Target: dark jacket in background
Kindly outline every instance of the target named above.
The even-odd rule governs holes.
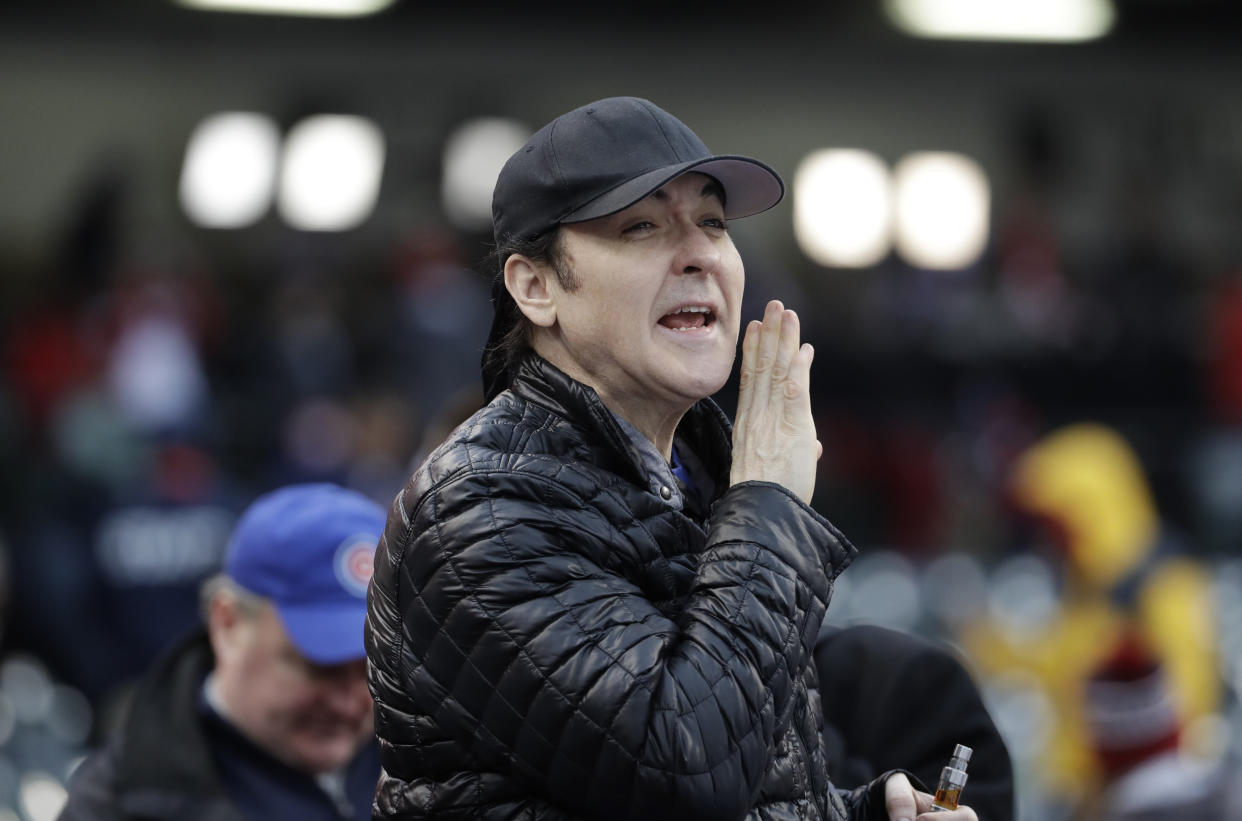
[[[70,781],[68,801],[58,821],[243,821],[340,821],[342,815],[312,777],[294,770],[254,746],[206,707],[202,697],[203,682],[215,663],[205,630],[199,630],[172,649],[137,687],[120,733],[81,764]],[[366,745],[349,766],[346,788],[355,806],[354,819],[367,819],[379,765],[375,745]],[[222,778],[222,766],[235,774]]]
[[[882,773],[898,766],[910,770],[933,790],[957,743],[973,748],[961,802],[971,807],[983,821],[1012,821],[1015,814],[1013,770],[1007,748],[982,701],[974,680],[954,655],[936,642],[877,626],[859,625],[844,627],[825,627],[815,648],[815,664],[818,670],[826,722],[824,733],[830,774],[842,786],[864,785]]]
[[[790,819],[884,818],[882,786],[839,794],[828,780],[820,731],[822,716],[811,652],[837,576],[855,550],[827,521],[781,486],[755,481],[728,487],[732,436],[728,420],[709,399],[696,404],[678,427],[677,450],[702,462],[698,485],[715,484],[710,516],[697,516],[654,448],[630,436],[593,391],[533,355],[520,368],[512,387],[465,423],[427,459],[397,498],[377,552],[369,599],[368,650],[383,768],[377,795],[377,817],[409,819],[727,818]]]

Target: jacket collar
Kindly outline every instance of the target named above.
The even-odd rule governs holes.
[[[530,352],[519,364],[509,391],[514,394],[584,428],[594,444],[604,447],[621,457],[631,478],[656,492],[665,483],[676,493],[676,485],[667,464],[657,455],[658,464],[652,464],[649,451],[654,451],[654,446],[639,434],[631,437],[627,425],[605,406],[593,388],[575,380],[538,355]],[[701,462],[720,493],[727,489],[731,458],[732,424],[710,397],[695,403],[682,419],[675,436],[676,441],[688,447]]]
[[[197,702],[203,681],[213,664],[213,655],[205,629],[198,629],[167,651],[138,689],[126,722],[117,774],[117,790],[120,802],[157,803],[162,805],[176,795],[219,796],[223,791],[212,764],[210,753],[193,705]],[[167,788],[171,783],[177,786],[171,793]]]

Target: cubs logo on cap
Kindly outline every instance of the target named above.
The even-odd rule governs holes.
[[[334,562],[334,568],[337,579],[344,588],[355,595],[365,598],[369,582],[373,572],[374,556],[376,545],[376,538],[369,534],[358,534],[344,541],[337,550]]]

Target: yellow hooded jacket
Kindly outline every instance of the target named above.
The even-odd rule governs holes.
[[[1083,422],[1055,431],[1021,455],[1013,472],[1012,494],[1018,508],[1054,526],[1064,549],[1064,587],[1059,614],[1040,630],[1018,634],[991,623],[976,624],[961,639],[984,673],[1023,672],[1034,676],[1052,702],[1055,719],[1041,764],[1047,787],[1066,795],[1080,795],[1098,786],[1098,768],[1090,749],[1082,713],[1082,687],[1129,626],[1142,637],[1166,669],[1181,725],[1218,707],[1220,681],[1215,661],[1214,618],[1208,575],[1194,558],[1161,550],[1161,523],[1140,463],[1128,443],[1111,428]]]

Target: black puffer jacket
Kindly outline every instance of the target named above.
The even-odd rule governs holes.
[[[825,773],[820,705],[811,653],[836,577],[855,550],[827,521],[780,486],[755,481],[728,488],[731,434],[728,420],[710,400],[695,405],[679,428],[678,447],[695,453],[722,490],[705,522],[688,516],[665,463],[644,453],[593,392],[535,356],[522,365],[513,386],[464,424],[427,460],[396,499],[376,555],[369,599],[367,645],[383,768],[376,795],[376,818],[564,819],[577,817],[666,819],[884,818],[881,780],[851,793],[837,793]]]

